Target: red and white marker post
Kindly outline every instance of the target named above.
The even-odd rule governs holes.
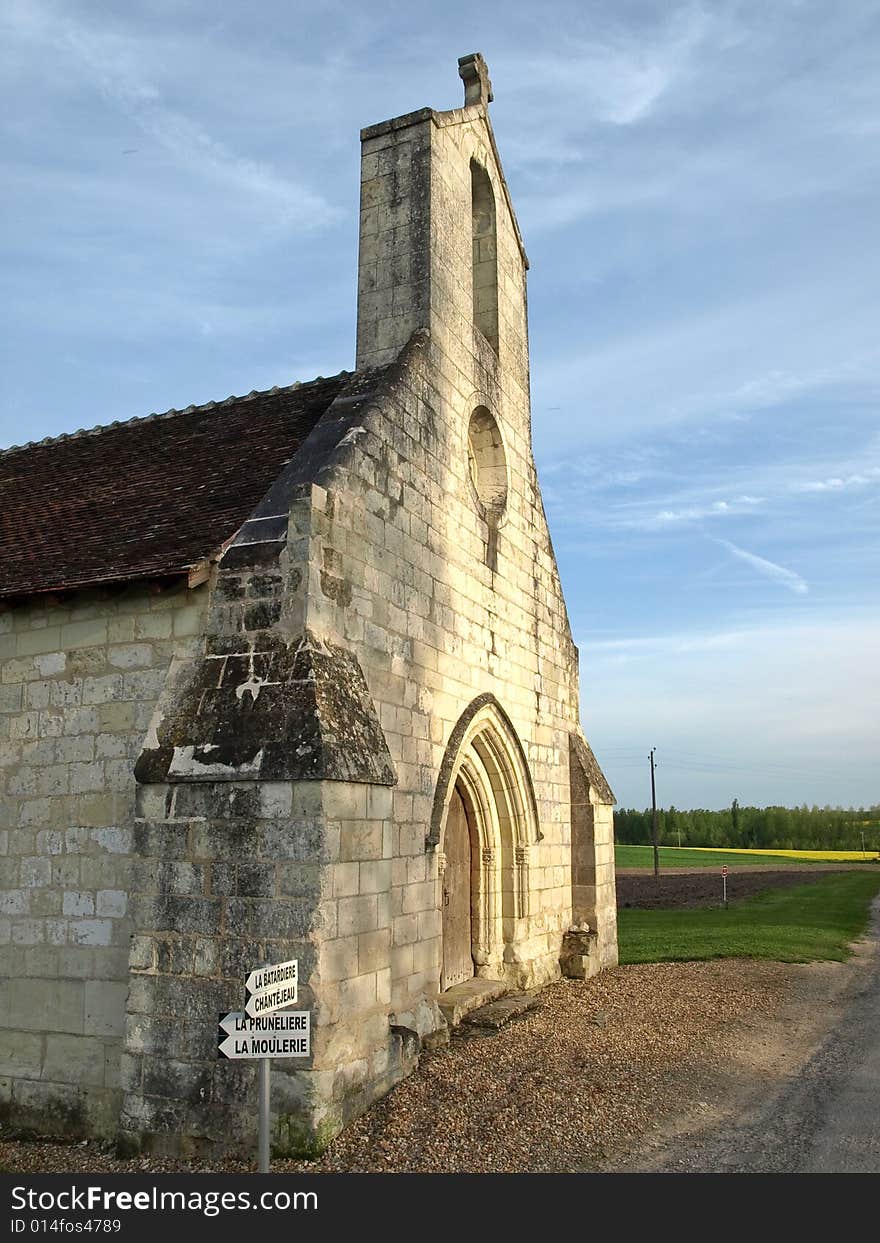
[[[723,889],[723,904],[726,910],[728,906],[727,891],[727,878],[729,870],[727,865],[723,865],[721,870]]]

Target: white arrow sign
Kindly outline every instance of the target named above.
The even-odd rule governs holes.
[[[266,991],[250,995],[246,1001],[245,1010],[247,1015],[256,1018],[272,1013],[297,1002],[297,987],[295,982],[291,984],[283,984]]]
[[[267,991],[268,989],[281,984],[296,984],[298,980],[298,960],[290,960],[279,964],[265,966],[252,971],[245,981],[245,987],[248,994],[254,994]]]
[[[268,1034],[301,1031],[303,1026],[303,1014],[308,1012],[290,1011],[277,1012],[256,1018],[249,1017],[242,1010],[219,1015],[220,1040],[227,1034],[252,1033]]]
[[[304,1057],[310,1054],[310,1016],[308,1011],[271,1015],[261,1018],[250,1019],[240,1012],[233,1012],[220,1018],[220,1034],[231,1032],[226,1038],[219,1041],[218,1050],[221,1056],[230,1059],[256,1059],[278,1057]]]
[[[245,1008],[246,1013],[252,1017],[259,1017],[296,1003],[298,999],[298,960],[291,960],[284,963],[266,966],[252,971],[246,981],[247,998]]]

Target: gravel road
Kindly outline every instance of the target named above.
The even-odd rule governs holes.
[[[606,1168],[636,1172],[767,1173],[880,1173],[880,902],[875,900],[869,937],[859,943],[855,957],[846,965],[848,978],[833,1007],[834,1023],[823,1023],[825,1031],[811,1055],[804,1058],[803,1042],[788,1073],[773,1087],[760,1077],[751,1085],[744,1076],[732,1082],[728,1094],[709,1120],[692,1113],[645,1151]],[[784,1038],[784,1031],[775,1031],[776,1040]]]

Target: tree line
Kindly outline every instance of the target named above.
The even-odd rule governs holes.
[[[864,808],[834,808],[802,805],[794,808],[776,806],[760,807],[742,806],[735,799],[730,807],[720,811],[704,809],[681,810],[672,806],[658,810],[658,837],[661,844],[672,846],[734,847],[764,849],[846,850],[880,850],[880,805]],[[650,844],[652,840],[652,811],[622,808],[614,811],[615,841],[619,844]]]

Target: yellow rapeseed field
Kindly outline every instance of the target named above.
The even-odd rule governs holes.
[[[713,848],[689,847],[689,849],[709,853],[716,853],[779,856],[818,862],[857,862],[880,859],[880,852],[870,850],[865,852],[858,850],[834,851],[779,849],[760,850],[756,849],[723,847]]]

